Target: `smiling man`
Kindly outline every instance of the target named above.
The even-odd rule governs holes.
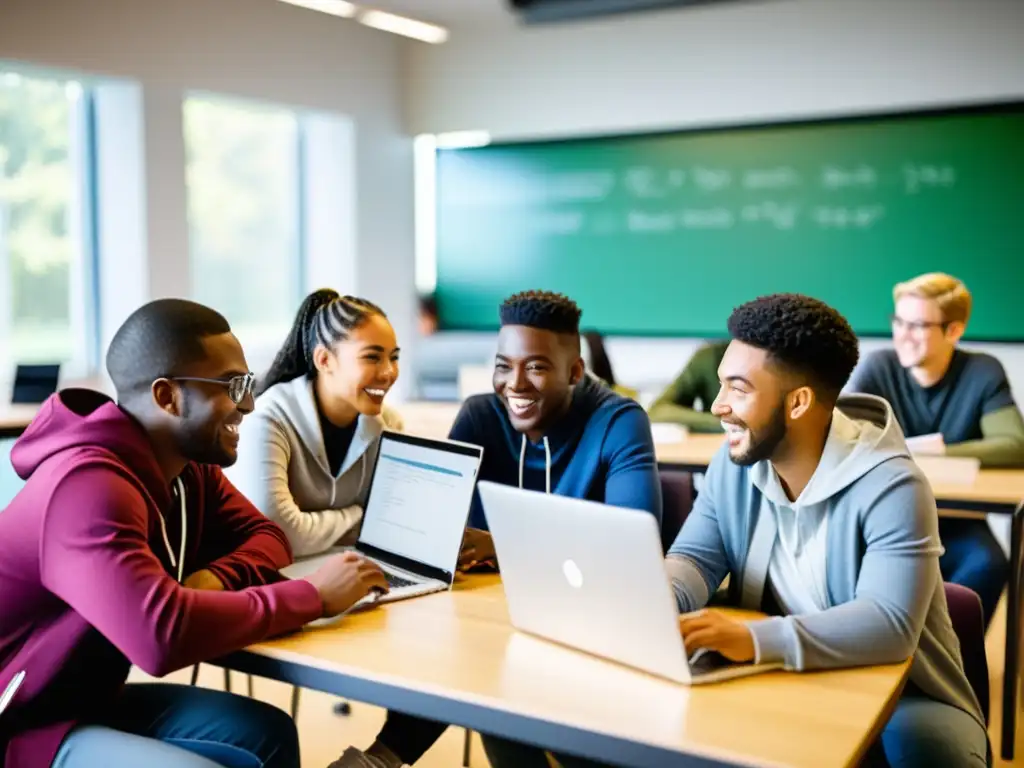
[[[894,287],[895,310],[892,319],[894,349],[872,353],[854,374],[849,390],[882,396],[891,404],[898,422],[908,437],[939,434],[945,455],[978,458],[985,467],[1024,467],[1024,420],[1014,400],[1005,371],[997,359],[987,354],[959,349],[957,345],[965,331],[972,309],[972,295],[960,280],[942,273],[929,273]],[[986,627],[991,620],[1008,577],[1010,564],[985,519],[942,518],[938,528],[946,551],[940,562],[944,578],[971,588],[982,598]]]
[[[124,684],[132,664],[155,677],[211,659],[348,608],[375,586],[387,587],[375,565],[356,555],[338,555],[305,580],[283,581],[277,571],[293,560],[283,531],[262,516],[224,477],[221,469],[237,460],[238,425],[252,409],[252,382],[242,349],[223,316],[195,302],[163,298],[134,311],[114,336],[107,354],[107,369],[119,396],[116,403],[98,391],[66,390],[52,396],[14,447],[10,459],[25,485],[0,517],[0,692],[22,671],[24,681],[0,719],[0,768],[82,768],[99,765],[199,768],[229,767],[299,768],[299,745],[294,723],[284,712],[254,700],[196,686]]]
[[[866,765],[905,768],[929,765],[984,768],[988,741],[980,707],[964,674],[959,645],[949,617],[938,561],[941,550],[935,501],[927,481],[910,456],[891,407],[882,398],[866,395],[839,397],[858,359],[858,341],[846,320],[830,306],[804,295],[782,294],[760,298],[737,308],[727,322],[732,340],[719,367],[721,389],[711,408],[726,428],[727,443],[710,463],[705,484],[665,561],[682,613],[701,610],[729,573],[731,600],[744,608],[767,611],[773,617],[744,624],[711,609],[680,621],[688,652],[707,647],[737,662],[781,663],[796,671],[894,663],[912,658],[909,682]]]
[[[450,438],[484,447],[479,479],[634,509],[661,519],[662,502],[653,441],[648,416],[637,402],[614,393],[584,371],[579,330],[581,311],[573,301],[560,294],[532,291],[513,295],[502,304],[493,379],[494,393],[472,397],[465,402],[450,432]],[[415,763],[439,737],[447,725],[392,712],[374,745],[364,754],[352,749],[331,768],[354,766],[389,768]],[[479,499],[475,495],[461,560],[463,567],[494,567],[494,548]],[[543,754],[529,747],[485,736],[483,741],[492,766],[525,765],[529,759],[544,760]]]
[[[580,352],[579,322],[582,312],[572,300],[560,294],[534,291],[513,295],[503,303],[493,379],[494,393],[471,398],[464,404],[449,437],[485,447],[480,479],[645,511],[661,518],[661,496],[650,424],[644,410],[634,401],[614,393],[586,373]],[[479,499],[474,500],[464,560],[481,562],[495,555]]]

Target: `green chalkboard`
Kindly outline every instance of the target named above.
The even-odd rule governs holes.
[[[1010,341],[1024,338],[1024,103],[964,110],[569,141],[511,144],[437,152],[437,298],[442,328],[480,330],[496,328],[498,303],[513,291],[534,288],[568,292],[584,309],[584,325],[609,334],[721,336],[731,308],[758,295],[784,291],[811,294],[839,308],[861,335],[888,335],[892,285],[922,272],[945,271],[964,279],[976,300],[967,338]]]

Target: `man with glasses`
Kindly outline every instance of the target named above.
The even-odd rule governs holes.
[[[972,297],[963,282],[947,274],[929,273],[894,287],[895,310],[892,320],[894,348],[870,355],[854,375],[849,390],[882,396],[889,401],[907,438],[935,434],[937,444],[948,456],[978,457],[984,467],[1024,467],[1024,421],[1015,403],[1002,365],[992,356],[957,348],[970,316]],[[1008,578],[1008,560],[985,520],[943,517],[940,521],[940,536],[946,552],[939,561],[944,579],[972,588],[982,599],[987,627]]]
[[[293,559],[286,537],[225,479],[220,469],[235,462],[239,423],[253,408],[251,374],[240,346],[222,315],[194,302],[169,299],[149,303],[133,313],[115,335],[107,355],[107,369],[117,392],[117,403],[97,392],[71,389],[52,396],[14,447],[10,460],[26,484],[0,518],[0,690],[9,698],[0,720],[0,766],[23,768],[77,768],[97,765],[300,768],[296,727],[286,713],[260,702],[215,690],[173,685],[124,684],[131,664],[156,677],[215,658],[346,609],[373,589],[388,590],[378,567],[353,552],[336,556],[305,580],[287,581],[277,572]]]

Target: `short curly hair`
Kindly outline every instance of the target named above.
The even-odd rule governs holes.
[[[728,330],[733,339],[766,351],[771,359],[807,378],[813,387],[829,402],[834,403],[853,372],[859,357],[858,340],[847,320],[835,309],[821,301],[805,295],[786,293],[760,297],[735,308],[728,321]]]
[[[563,334],[579,334],[580,322],[582,311],[574,301],[563,294],[544,291],[525,291],[513,295],[504,301],[499,310],[501,325],[519,325],[537,328]]]

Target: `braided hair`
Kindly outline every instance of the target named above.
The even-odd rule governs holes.
[[[320,344],[329,348],[336,343],[345,339],[371,315],[386,316],[381,308],[367,300],[347,295],[343,296],[333,289],[320,289],[310,294],[301,304],[287,338],[268,370],[260,380],[256,389],[256,396],[260,395],[276,384],[291,381],[301,376],[315,377],[314,351]]]

